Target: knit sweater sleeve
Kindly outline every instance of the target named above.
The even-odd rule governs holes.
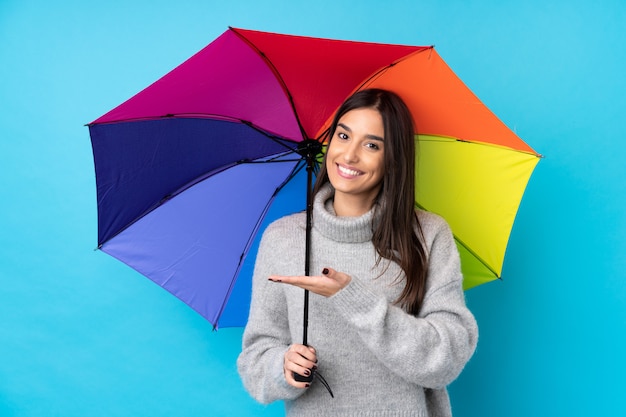
[[[237,360],[238,370],[245,388],[254,399],[265,404],[278,400],[295,399],[304,392],[287,384],[283,371],[284,355],[291,343],[291,337],[286,318],[288,313],[285,295],[280,286],[270,283],[267,278],[276,271],[276,261],[277,243],[280,243],[280,232],[274,223],[265,231],[258,250],[253,278],[253,291],[249,318],[244,332],[242,351]]]
[[[422,224],[429,244],[429,263],[426,294],[419,315],[411,316],[399,307],[389,303],[385,296],[379,293],[367,282],[356,277],[342,290],[332,297],[333,306],[357,331],[365,347],[369,350],[389,369],[409,382],[428,388],[441,388],[452,382],[460,373],[475,350],[478,334],[477,326],[474,317],[465,305],[459,256],[451,231],[443,219],[429,214]]]

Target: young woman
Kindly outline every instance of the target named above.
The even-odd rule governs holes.
[[[246,389],[262,404],[284,399],[288,416],[449,416],[451,412],[446,386],[457,377],[473,353],[477,342],[477,326],[474,318],[465,305],[458,252],[447,223],[441,217],[414,208],[414,130],[411,115],[402,100],[394,93],[383,90],[364,90],[353,95],[339,109],[330,128],[327,155],[315,185],[310,269],[320,275],[304,277],[305,213],[287,216],[273,223],[264,233],[257,257],[253,283],[253,294],[249,320],[244,333],[243,350],[238,360],[238,368]],[[309,346],[301,345],[303,288],[310,291]],[[294,373],[302,375],[321,374],[334,392],[333,399],[320,381],[300,382],[294,378]]]

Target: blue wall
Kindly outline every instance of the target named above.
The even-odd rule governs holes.
[[[379,1],[366,8],[364,1],[235,1],[111,1],[107,2],[0,0],[0,321],[0,416],[181,416],[282,415],[282,406],[259,407],[245,394],[236,375],[235,362],[240,346],[241,328],[212,332],[210,324],[159,287],[94,248],[96,243],[95,183],[87,128],[83,126],[161,76],[231,26],[304,35],[407,44],[435,44],[440,54],[466,83],[508,125],[544,156],[532,177],[514,227],[504,268],[504,280],[470,290],[466,295],[482,331],[478,351],[451,389],[456,416],[551,416],[626,415],[622,377],[626,370],[626,226],[623,206],[626,201],[625,127],[626,3],[619,1]]]

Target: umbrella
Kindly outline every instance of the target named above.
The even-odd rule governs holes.
[[[96,176],[98,215],[98,248],[134,268],[188,304],[216,327],[243,325],[247,317],[253,259],[260,234],[268,222],[287,213],[304,210],[310,200],[310,183],[316,170],[324,136],[333,113],[350,94],[364,88],[375,87],[393,90],[407,102],[418,130],[417,206],[444,216],[451,225],[461,254],[466,288],[499,278],[510,232],[523,193],[539,155],[510,130],[460,81],[431,46],[411,46],[332,40],[230,28],[221,36],[150,86],[89,124]]]

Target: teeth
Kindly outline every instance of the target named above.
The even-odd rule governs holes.
[[[353,176],[357,176],[361,173],[359,171],[353,170],[340,166],[338,166],[339,170],[347,175]]]

